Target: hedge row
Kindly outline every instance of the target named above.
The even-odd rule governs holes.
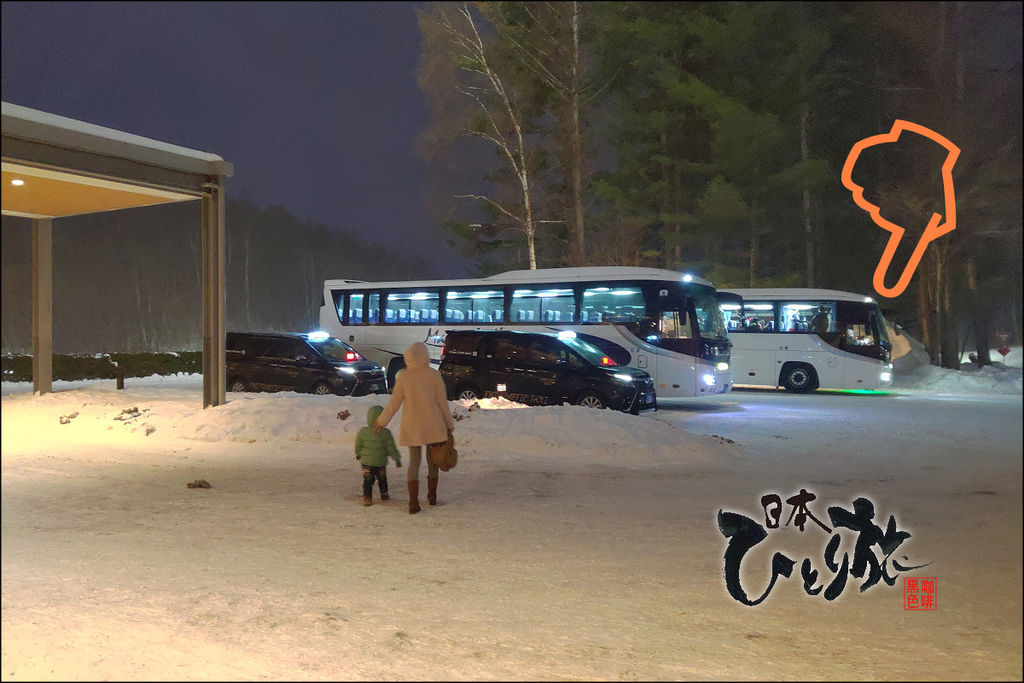
[[[170,375],[178,373],[194,374],[202,372],[202,351],[189,351],[178,353],[120,353],[85,355],[75,355],[53,354],[53,380],[115,379],[120,371],[124,377],[146,377],[152,375]],[[32,355],[3,355],[0,359],[3,381],[17,382],[22,381],[32,381]]]

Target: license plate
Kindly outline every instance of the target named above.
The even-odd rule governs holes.
[[[654,394],[645,393],[643,396],[644,404],[647,405],[654,403],[655,399]]]

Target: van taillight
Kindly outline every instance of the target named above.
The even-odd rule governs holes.
[[[346,353],[345,360],[349,362],[360,360],[362,359],[360,355],[354,351],[350,351]]]
[[[603,365],[607,365],[614,366],[618,364],[607,356],[603,356],[601,360],[601,364]]]

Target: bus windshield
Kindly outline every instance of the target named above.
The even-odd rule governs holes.
[[[714,289],[708,286],[692,284],[689,288],[689,292],[694,302],[699,330],[702,338],[724,340],[728,338],[725,322]]]
[[[835,303],[834,327],[828,331],[818,333],[821,339],[827,343],[842,350],[863,356],[882,359],[887,359],[891,346],[885,327],[885,319],[876,304],[846,302],[840,301]]]

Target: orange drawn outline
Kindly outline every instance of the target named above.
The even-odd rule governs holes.
[[[945,137],[919,124],[897,119],[889,133],[871,136],[856,143],[851,150],[842,170],[841,179],[844,186],[852,192],[854,201],[859,207],[867,212],[875,223],[891,233],[890,237],[874,273],[873,286],[880,295],[892,298],[903,293],[917,268],[926,248],[931,241],[954,230],[956,226],[956,210],[952,174],[952,170],[961,150]],[[864,197],[864,188],[853,182],[852,171],[861,152],[868,147],[897,141],[904,130],[917,133],[941,145],[949,152],[941,170],[944,195],[946,222],[941,224],[942,215],[933,213],[901,276],[893,288],[884,287],[885,277],[899,243],[905,233],[905,229],[883,218],[880,213],[880,207],[869,202]]]

